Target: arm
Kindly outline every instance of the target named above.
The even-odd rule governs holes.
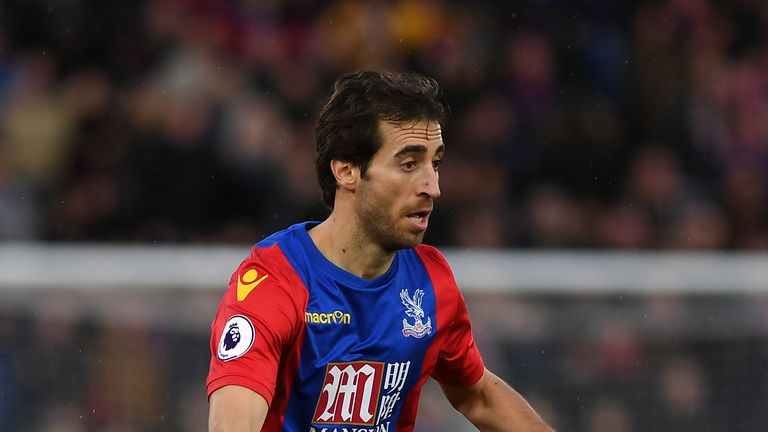
[[[266,417],[268,409],[267,401],[259,394],[242,386],[228,385],[213,392],[210,397],[209,423],[208,428],[209,432],[260,432]]]
[[[276,258],[254,247],[251,257],[244,260],[233,275],[217,311],[211,329],[211,360],[206,385],[210,405],[208,427],[211,432],[257,432],[271,425],[273,421],[269,412],[269,405],[281,406],[282,400],[274,401],[274,394],[287,390],[287,384],[281,380],[283,357],[298,360],[298,348],[295,343],[303,327],[303,310],[306,303],[306,291],[298,281],[299,277],[296,273],[280,272],[288,266],[281,255]]]
[[[553,432],[544,422],[520,394],[515,391],[502,380],[486,369],[481,379],[470,387],[462,388],[439,383],[448,400],[455,409],[461,413],[475,426],[482,431],[531,432]]]

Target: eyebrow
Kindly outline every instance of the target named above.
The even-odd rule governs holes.
[[[394,157],[398,157],[406,154],[417,153],[419,154],[427,152],[427,146],[419,144],[411,144],[413,145],[408,145],[404,147],[395,153]],[[445,146],[442,144],[437,147],[435,154],[438,155],[442,155],[445,151]]]

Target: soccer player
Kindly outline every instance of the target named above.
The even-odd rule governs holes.
[[[435,248],[421,244],[436,199],[440,196],[439,167],[446,149],[440,133],[448,112],[436,81],[413,73],[380,73],[369,71],[344,75],[336,81],[333,94],[321,112],[316,129],[316,170],[324,202],[332,210],[326,221],[298,223],[257,243],[234,273],[213,322],[211,341],[212,358],[206,387],[210,400],[209,431],[382,432],[413,430],[421,388],[428,378],[436,378],[450,403],[482,431],[547,431],[551,430],[519,394],[485,368],[473,338],[465,303],[446,260]]]

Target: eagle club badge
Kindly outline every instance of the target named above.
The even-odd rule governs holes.
[[[422,322],[425,314],[421,306],[422,300],[424,295],[424,291],[420,289],[416,290],[412,298],[409,295],[407,289],[403,289],[400,293],[401,300],[406,309],[405,314],[414,319],[414,323],[410,324],[406,318],[403,319],[403,328],[402,332],[405,337],[414,336],[412,337],[421,338],[432,333],[432,327],[431,318],[427,317],[426,323]]]

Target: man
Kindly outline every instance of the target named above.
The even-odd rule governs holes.
[[[256,244],[233,275],[212,327],[212,357],[207,386],[210,402],[209,430],[214,431],[388,432],[413,430],[421,387],[430,376],[437,379],[450,403],[482,431],[551,431],[522,397],[485,368],[473,339],[465,304],[445,259],[436,249],[421,244],[436,199],[440,196],[438,169],[445,150],[440,131],[448,112],[435,81],[415,74],[363,72],[342,76],[318,119],[316,134],[316,169],[324,200],[332,212],[323,223],[299,223]]]

